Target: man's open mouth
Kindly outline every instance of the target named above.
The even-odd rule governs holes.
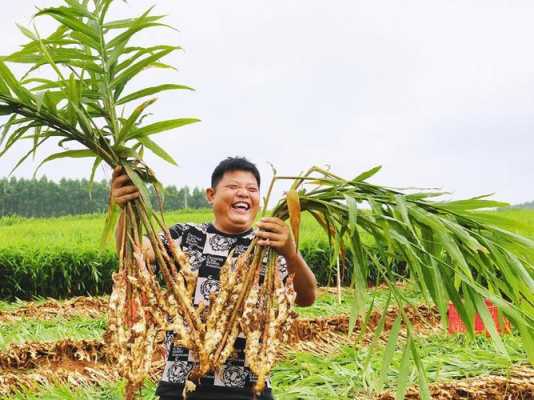
[[[237,210],[244,211],[248,211],[250,208],[250,204],[240,201],[232,204],[232,208]]]

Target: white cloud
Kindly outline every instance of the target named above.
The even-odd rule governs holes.
[[[169,15],[168,22],[179,28],[180,33],[153,30],[143,41],[180,43],[186,50],[169,59],[180,68],[178,73],[167,72],[147,73],[141,83],[172,81],[193,85],[198,91],[192,93],[173,93],[162,96],[154,111],[158,118],[174,116],[198,116],[204,122],[160,136],[160,141],[179,161],[181,168],[177,169],[149,159],[165,184],[205,185],[216,162],[227,155],[243,154],[256,161],[266,176],[270,171],[265,161],[272,161],[283,174],[295,174],[311,165],[329,163],[338,174],[351,176],[376,164],[384,164],[384,170],[376,181],[397,186],[438,186],[454,191],[457,197],[496,192],[498,198],[514,202],[534,200],[534,188],[526,183],[534,181],[534,172],[530,155],[534,142],[531,132],[534,124],[534,56],[530,50],[530,40],[534,35],[534,4],[526,1],[405,1],[338,1],[327,3],[315,1],[243,1],[229,3],[215,1],[159,2],[155,10]],[[53,1],[22,0],[4,7],[0,32],[4,38],[3,53],[12,52],[23,39],[13,23],[28,21],[34,5],[58,4]],[[87,164],[69,161],[49,165],[44,170],[49,177],[87,176]],[[138,0],[124,5],[117,1],[117,17],[148,7],[152,2]],[[15,156],[0,161],[3,169],[14,162]],[[32,174],[29,166],[20,170],[19,176]]]

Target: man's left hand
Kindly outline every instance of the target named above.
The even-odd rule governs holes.
[[[264,246],[270,246],[287,259],[293,257],[297,254],[295,242],[288,226],[284,221],[279,218],[273,217],[263,217],[256,225],[261,229],[256,232],[256,236],[258,237],[258,244]]]

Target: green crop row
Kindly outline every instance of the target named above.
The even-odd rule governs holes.
[[[117,269],[117,260],[111,243],[104,249],[98,248],[104,220],[103,215],[86,215],[42,219],[0,218],[0,288],[0,298],[8,299],[41,296],[48,296],[60,298],[76,295],[96,295],[109,293],[111,289],[111,273]],[[304,215],[301,230],[300,248],[303,255],[314,272],[321,285],[335,284],[336,270],[331,259],[331,251],[326,234],[310,215]],[[187,211],[167,213],[165,218],[168,225],[179,222],[207,222],[211,220],[211,212],[207,210],[193,212]],[[506,216],[524,222],[529,220],[534,222],[534,211],[516,210],[506,212]],[[349,284],[351,275],[350,254],[341,264],[342,284]],[[400,275],[405,273],[404,263],[400,260],[393,266]],[[520,232],[528,236],[534,236],[534,231]],[[372,281],[378,280],[376,274],[371,273]]]
[[[60,298],[78,295],[97,295],[109,293],[111,289],[111,276],[118,266],[112,240],[104,250],[99,247],[100,237],[104,222],[103,215],[84,215],[53,218],[27,219],[16,217],[0,218],[0,298],[8,299],[41,296]],[[312,218],[306,216],[303,223],[302,243],[303,253],[315,268],[322,282],[332,278],[331,268],[327,268],[329,263],[330,252],[326,236]],[[169,225],[179,222],[210,222],[212,213],[208,210],[171,212],[165,215],[165,220]]]

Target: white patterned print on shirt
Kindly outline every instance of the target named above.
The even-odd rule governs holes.
[[[194,271],[198,270],[206,258],[202,253],[200,250],[187,250],[186,252],[189,257],[189,262],[191,266],[192,271]]]
[[[236,242],[235,238],[228,237],[217,234],[207,233],[206,236],[206,240],[204,250],[204,254],[209,254],[227,256],[229,251]]]
[[[164,375],[167,381],[173,383],[178,383],[183,384],[185,381],[189,373],[192,369],[192,365],[186,361],[167,361]]]
[[[226,365],[218,371],[215,375],[214,384],[217,386],[224,386],[228,387],[241,388],[245,386],[248,374],[244,367],[240,366],[230,365]]]

